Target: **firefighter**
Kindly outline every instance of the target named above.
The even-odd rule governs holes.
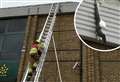
[[[30,65],[28,71],[27,81],[30,81],[31,77],[32,77],[33,71]]]
[[[37,41],[33,41],[29,54],[30,54],[29,59],[30,64],[29,67],[28,73],[27,80],[28,81],[31,79],[32,75],[36,69],[39,58],[41,56],[42,52],[42,51],[44,48],[44,43],[40,42],[38,41],[40,40],[35,40]]]
[[[44,48],[44,44],[41,42],[38,41],[40,40],[37,40],[32,43],[32,47],[30,53],[31,57],[35,59],[36,60],[38,60],[42,53],[42,49]]]
[[[44,48],[44,44],[41,42],[38,41],[40,40],[37,40],[33,42],[32,45],[30,52],[29,51],[30,56],[30,60],[29,60],[31,65],[34,70],[37,66],[36,66],[39,59],[42,53],[42,49]]]

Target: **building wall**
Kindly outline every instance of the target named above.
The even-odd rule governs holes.
[[[83,82],[119,82],[120,80],[119,73],[120,75],[119,71],[120,65],[120,49],[114,51],[108,52],[99,52],[86,47],[87,46],[83,46],[83,68],[82,66],[83,70]]]

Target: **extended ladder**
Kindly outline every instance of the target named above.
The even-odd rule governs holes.
[[[51,8],[50,12],[48,16],[45,24],[45,28],[43,32],[43,36],[41,36],[40,35],[39,40],[44,41],[45,45],[45,49],[43,51],[41,56],[39,60],[39,63],[36,70],[37,72],[35,76],[34,82],[38,82],[40,75],[40,74],[42,70],[45,59],[47,52],[48,48],[51,38],[53,31],[53,27],[55,22],[56,16],[59,6],[59,4],[53,4]]]
[[[54,23],[55,23],[56,15],[58,11],[59,5],[58,3],[53,3],[51,7],[48,15],[45,23],[41,33],[40,34],[39,38],[38,39],[39,41],[44,42],[44,46],[46,47],[42,50],[41,58],[40,56],[39,61],[37,68],[36,67],[36,72],[33,77],[33,81],[28,81],[31,82],[38,82],[40,76],[43,66],[46,56],[49,45],[53,31]],[[29,82],[27,81],[26,81],[28,73],[29,67],[29,63],[26,69],[25,74],[24,74],[22,82]]]

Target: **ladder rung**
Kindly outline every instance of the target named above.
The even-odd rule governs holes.
[[[50,27],[51,23],[47,23],[46,26],[48,29]]]
[[[46,29],[49,29],[50,28],[50,24],[47,24]]]
[[[55,6],[54,4],[52,8],[56,8],[56,4]]]
[[[48,24],[50,27],[51,23],[52,22],[47,22],[47,26]]]
[[[43,39],[41,39],[41,42],[45,42],[45,40]]]
[[[46,39],[46,36],[42,36],[42,39]]]
[[[45,29],[44,32],[48,32],[49,30],[50,29]]]
[[[51,12],[54,13],[56,11],[52,9]]]
[[[54,12],[51,12],[50,15],[54,15]]]
[[[57,5],[55,3],[52,8],[56,8]]]
[[[49,33],[45,32],[42,34],[46,36],[46,35]]]
[[[48,33],[49,32],[44,32],[43,36],[45,36],[46,37]],[[46,33],[46,34],[45,35],[45,33]]]
[[[53,18],[54,15],[51,15],[49,16]]]
[[[54,17],[49,17],[48,20],[52,20],[53,18]]]
[[[46,29],[49,29],[50,27],[51,26],[46,26]]]
[[[47,18],[52,20],[53,17],[52,17]]]
[[[52,22],[52,20],[48,20],[48,22]]]
[[[54,16],[54,13],[51,13],[50,16]]]
[[[54,11],[50,13],[50,15],[54,15]]]
[[[55,10],[55,7],[54,7],[50,10]]]

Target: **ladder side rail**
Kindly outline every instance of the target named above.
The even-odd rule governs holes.
[[[29,68],[29,63],[26,68],[25,72],[22,79],[22,82],[25,82],[27,77]]]

